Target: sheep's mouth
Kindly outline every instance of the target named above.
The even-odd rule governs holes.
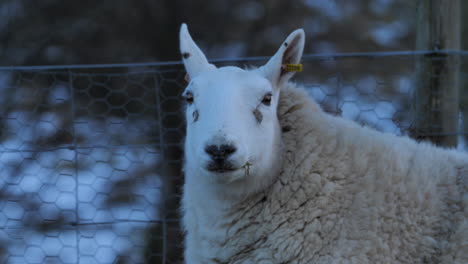
[[[232,172],[238,170],[236,169],[226,169],[220,168],[222,169],[209,169],[209,171],[216,173],[227,173]]]
[[[225,173],[232,172],[237,170],[239,169],[230,164],[209,163],[206,169],[211,172],[218,173]]]

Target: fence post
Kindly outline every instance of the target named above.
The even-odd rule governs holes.
[[[417,4],[417,28],[416,46],[417,50],[431,50],[435,52],[421,57],[417,62],[417,76],[414,97],[415,123],[412,132],[412,136],[419,139],[427,139],[438,145],[452,147],[457,146],[457,140],[459,108],[459,100],[458,95],[459,84],[460,60],[457,54],[438,53],[439,50],[460,50],[460,0],[419,0]]]

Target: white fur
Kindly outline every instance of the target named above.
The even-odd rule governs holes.
[[[186,89],[194,93],[194,103],[187,106],[187,136],[185,146],[185,180],[182,209],[185,238],[185,263],[468,263],[468,191],[468,154],[439,148],[426,143],[418,143],[411,139],[378,132],[343,119],[326,114],[303,90],[286,81],[293,75],[281,71],[281,64],[298,62],[302,53],[304,35],[302,31],[293,32],[272,59],[264,67],[249,71],[234,67],[216,68],[208,63],[183,26],[181,32],[181,51],[198,54],[191,62],[189,58],[183,60],[192,81]],[[240,169],[226,174],[209,172],[204,167],[209,158],[203,150],[203,146],[227,141],[236,143],[238,151],[230,158]],[[273,99],[270,106],[260,105],[263,119],[259,124],[251,113],[260,104],[264,91],[272,91]],[[252,164],[248,173],[242,167],[247,161]],[[193,111],[199,111],[199,118],[194,120]]]

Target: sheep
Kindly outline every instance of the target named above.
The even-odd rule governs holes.
[[[294,73],[284,69],[285,65],[299,63],[303,51],[305,35],[300,28],[289,35],[272,58],[262,67],[246,70],[235,67],[217,67],[209,63],[188,32],[187,26],[183,24],[180,31],[180,48],[189,83],[183,94],[187,102],[186,111],[187,129],[184,166],[185,180],[181,207],[182,223],[185,234],[185,263],[194,263],[468,263],[468,225],[467,216],[468,154],[453,150],[439,148],[427,143],[419,143],[409,138],[382,133],[324,112],[300,87],[289,81]]]

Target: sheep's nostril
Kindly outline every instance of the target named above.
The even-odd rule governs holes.
[[[220,146],[214,145],[210,145],[205,148],[205,152],[210,155],[213,160],[219,161],[223,161],[237,150],[235,146],[231,145],[224,144]]]
[[[205,152],[211,156],[216,156],[218,152],[218,147],[215,145],[210,145],[205,148]]]
[[[220,150],[224,155],[228,156],[232,154],[237,150],[235,146],[231,145],[222,145],[220,146]]]

